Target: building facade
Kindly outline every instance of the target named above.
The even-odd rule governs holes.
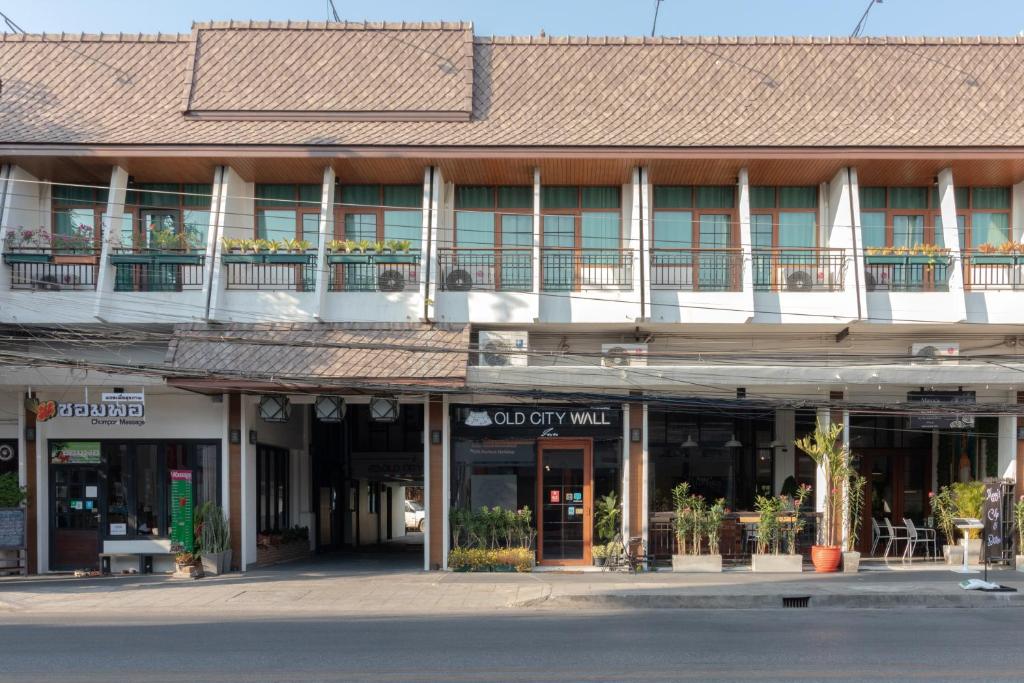
[[[671,487],[683,480],[737,512],[796,483],[817,484],[818,472],[792,442],[821,422],[840,422],[856,463],[869,482],[865,519],[929,518],[929,493],[952,481],[1019,477],[1024,326],[1024,138],[1013,84],[1024,77],[1021,39],[560,38],[475,36],[469,24],[229,23],[197,24],[188,35],[3,35],[4,90],[0,102],[0,228],[4,245],[0,293],[0,447],[30,493],[28,556],[32,572],[94,567],[100,554],[153,557],[154,570],[169,564],[170,473],[191,471],[194,500],[222,505],[231,523],[236,566],[259,563],[263,536],[306,527],[311,551],[371,546],[406,534],[405,500],[423,500],[423,568],[446,567],[451,508],[533,508],[541,563],[589,563],[595,499],[614,492],[622,504],[622,531],[662,551]]]

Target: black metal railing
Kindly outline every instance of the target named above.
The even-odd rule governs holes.
[[[96,263],[9,262],[11,270],[11,288],[17,290],[60,291],[72,291],[95,290],[98,270]]]
[[[633,286],[633,249],[596,249],[542,248],[541,253],[541,288],[545,291],[612,290],[630,290]]]
[[[741,249],[721,248],[656,248],[651,250],[650,261],[650,279],[652,288],[671,290],[700,291],[740,291],[742,287],[742,253]]]
[[[443,248],[438,251],[438,286],[441,291],[505,291],[528,292],[533,290],[533,257],[531,248],[507,248],[491,249],[469,248]]]
[[[1024,254],[1008,254],[977,252],[964,252],[962,258],[964,283],[965,289],[973,291],[998,290],[1011,290],[1024,289]]]
[[[160,262],[140,263],[114,263],[115,272],[114,291],[121,292],[174,292],[201,289],[204,282],[204,265],[205,257],[199,257],[196,263],[181,264]]]
[[[948,281],[950,260],[949,256],[905,256],[865,255],[865,288],[870,291],[937,292],[948,291],[949,286]]]
[[[420,263],[385,263],[371,262],[369,263],[359,263],[329,264],[329,291],[338,292],[391,292],[414,291],[419,290],[421,269]]]
[[[238,262],[223,262],[227,278],[226,290],[273,290],[314,291],[316,284],[316,270],[317,256],[309,253],[298,263]]]
[[[841,291],[844,287],[844,275],[846,262],[844,249],[816,248],[773,248],[769,249],[754,249],[752,253],[752,272],[754,289],[762,291]]]

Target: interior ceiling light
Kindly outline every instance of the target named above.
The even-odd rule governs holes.
[[[681,444],[681,448],[686,449],[694,448],[698,447],[698,443],[692,439],[692,435],[688,433],[687,439]]]
[[[738,448],[742,447],[742,443],[736,439],[735,434],[731,434],[731,439],[724,443],[724,448]]]

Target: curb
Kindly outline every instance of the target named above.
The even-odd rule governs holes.
[[[569,595],[525,601],[516,607],[542,607],[588,609],[757,609],[812,608],[885,609],[916,608],[1024,608],[1024,593],[981,593],[977,594],[829,594],[784,596],[780,595],[691,595],[669,594],[625,595],[620,594],[592,595]]]

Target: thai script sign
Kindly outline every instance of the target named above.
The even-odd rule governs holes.
[[[909,429],[916,430],[940,429],[957,430],[973,429],[975,422],[974,414],[957,413],[956,405],[972,405],[976,403],[976,394],[972,391],[912,391],[907,394],[908,402],[926,406],[934,406],[943,410],[934,414],[916,414],[909,417]]]
[[[101,449],[99,441],[59,441],[50,443],[50,464],[65,465],[94,464],[101,464]]]
[[[114,402],[106,403],[73,403],[50,401],[44,401],[39,404],[37,411],[37,422],[46,422],[56,418],[86,418],[94,425],[121,426],[143,426],[145,422],[145,403]]]

